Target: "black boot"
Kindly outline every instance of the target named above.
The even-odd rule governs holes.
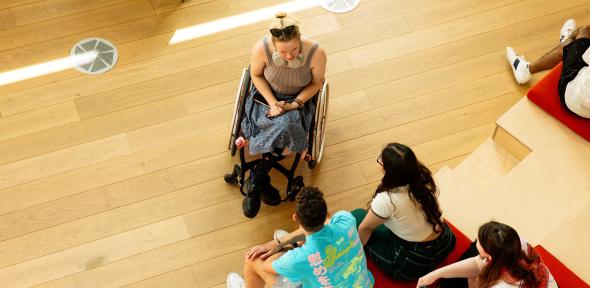
[[[259,189],[253,182],[252,172],[250,176],[246,183],[246,195],[244,199],[242,204],[243,212],[246,217],[251,218],[255,217],[259,211],[261,206],[261,194]]]
[[[268,205],[272,206],[276,206],[280,204],[281,202],[281,197],[279,191],[279,190],[272,186],[270,182],[271,180],[269,176],[265,175],[260,179],[259,183],[260,183],[258,187],[261,192],[262,196],[262,202],[263,202]]]

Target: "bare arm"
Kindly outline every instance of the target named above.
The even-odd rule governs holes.
[[[387,220],[377,216],[370,208],[366,216],[360,225],[358,229],[359,237],[364,247],[368,241],[374,229],[378,226],[384,223]]]
[[[277,240],[271,240],[263,244],[252,247],[247,253],[248,259],[252,260],[258,257],[262,259],[266,259],[271,256],[281,251],[284,246],[295,243],[299,241],[305,240],[305,236],[302,228],[298,228],[298,229],[282,237]]]
[[[281,237],[277,240],[272,240],[260,245],[257,245],[248,250],[247,255],[248,259],[253,260],[258,257],[262,259],[266,259],[271,256],[281,251],[283,247],[287,245],[306,240],[303,228],[299,227],[299,228],[285,236]],[[330,223],[330,218],[326,217],[325,224]]]
[[[484,264],[479,258],[479,256],[475,256],[440,268],[429,273],[418,280],[417,288],[434,283],[437,280],[441,278],[473,278],[478,276]]]

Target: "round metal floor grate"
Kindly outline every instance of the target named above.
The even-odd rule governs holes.
[[[320,5],[325,9],[331,12],[338,13],[343,13],[348,12],[352,10],[357,7],[360,2],[360,0],[320,0]]]
[[[101,74],[113,68],[117,61],[118,57],[118,52],[114,45],[108,40],[100,38],[89,38],[80,41],[71,49],[70,56],[80,55],[87,53],[97,53],[96,58],[88,63],[73,67],[86,74]]]

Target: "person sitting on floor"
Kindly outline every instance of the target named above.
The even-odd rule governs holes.
[[[303,187],[297,196],[293,220],[299,224],[299,229],[287,235],[249,249],[245,256],[244,275],[245,281],[236,273],[229,273],[227,283],[228,288],[246,287],[250,288],[263,287],[285,287],[285,283],[299,283],[304,287],[345,287],[372,288],[374,283],[373,276],[367,268],[366,259],[356,229],[354,217],[348,211],[339,211],[327,220],[327,205],[323,197],[323,193],[316,187]],[[279,251],[291,247],[302,240],[306,240],[302,246],[293,248],[285,253]]]
[[[415,280],[433,270],[438,263],[442,262],[455,246],[455,237],[447,224],[443,221],[437,198],[438,191],[431,174],[427,167],[418,161],[413,151],[407,146],[397,143],[390,143],[383,150],[377,160],[384,174],[367,211],[363,209],[356,209],[351,213],[356,217],[360,237],[368,257],[385,273],[399,280]]]
[[[456,279],[451,283],[442,283],[442,287],[452,287],[457,288],[466,287],[473,288],[477,287],[486,288],[508,288],[512,287],[529,288],[557,288],[557,284],[548,269],[542,262],[531,246],[519,236],[513,228],[505,224],[494,221],[490,221],[479,228],[475,248],[466,253],[474,256],[438,269],[422,277],[418,281],[417,287],[426,287],[441,278],[467,278],[466,280]]]
[[[590,118],[590,70],[588,66],[590,62],[590,26],[584,26],[577,28],[574,19],[569,19],[564,24],[561,30],[560,37],[561,44],[554,48],[536,61],[532,63],[527,62],[524,56],[518,56],[512,47],[507,47],[506,52],[508,61],[512,69],[517,82],[523,84],[529,81],[532,74],[551,69],[563,61],[563,66],[560,79],[558,85],[558,92],[562,105],[566,110],[584,118]]]

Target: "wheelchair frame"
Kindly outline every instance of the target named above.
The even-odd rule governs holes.
[[[246,179],[246,172],[254,167],[261,159],[257,159],[249,162],[246,161],[245,151],[245,147],[239,148],[235,144],[235,140],[242,136],[241,124],[245,111],[245,103],[247,98],[250,94],[252,87],[252,83],[249,68],[244,68],[242,74],[236,98],[232,122],[232,126],[228,148],[232,157],[234,156],[239,149],[240,163],[235,165],[231,174],[226,174],[223,179],[230,184],[240,186],[240,192],[245,196],[246,194],[243,189]],[[304,160],[308,162],[308,167],[311,169],[315,168],[321,161],[323,153],[324,139],[327,117],[329,86],[327,81],[324,81],[322,87],[315,96],[310,99],[315,105],[316,110],[310,126],[308,137],[308,146],[307,153]],[[287,157],[286,156],[272,157],[272,168],[276,169],[288,179],[286,194],[282,201],[290,200],[293,201],[300,189],[304,186],[303,177],[299,176],[295,177],[295,173],[301,158],[301,152],[297,152],[289,170],[277,162]]]

